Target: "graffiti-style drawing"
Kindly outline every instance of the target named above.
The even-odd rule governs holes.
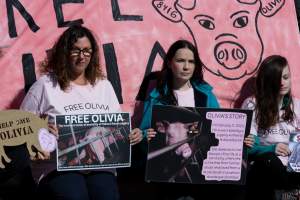
[[[34,81],[40,77],[40,65],[47,56],[56,39],[67,27],[60,26],[80,21],[97,35],[100,48],[100,65],[107,77],[112,83],[119,101],[122,105],[122,109],[130,112],[134,111],[135,98],[144,77],[150,73],[161,69],[163,57],[170,44],[179,39],[188,39],[198,46],[201,58],[204,64],[204,76],[206,81],[211,84],[222,107],[238,107],[240,102],[248,95],[253,94],[247,89],[252,87],[251,82],[245,82],[255,74],[262,59],[273,54],[277,54],[287,57],[292,73],[292,90],[295,97],[300,98],[299,81],[300,77],[299,58],[299,32],[295,7],[295,1],[279,0],[190,0],[108,1],[83,1],[72,3],[65,1],[51,1],[43,0],[37,1],[24,0],[20,1],[0,1],[0,35],[0,66],[1,70],[0,81],[0,93],[3,94],[0,99],[0,109],[17,109],[24,98],[25,93]],[[30,27],[29,20],[24,18],[28,12],[34,22],[40,29],[35,32]],[[18,2],[24,9],[17,8],[12,2]],[[7,13],[8,8],[13,12]]]
[[[259,0],[226,0],[227,2],[223,0],[153,0],[152,5],[160,15],[174,23],[183,23],[190,33],[199,52],[204,68],[213,74],[228,80],[238,80],[248,75],[252,75],[257,69],[262,59],[264,51],[264,45],[260,33],[260,27],[258,27],[258,22],[259,16],[270,17],[274,16],[283,6],[285,2],[284,0],[273,0],[268,2]]]

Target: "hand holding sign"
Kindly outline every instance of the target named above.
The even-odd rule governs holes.
[[[39,130],[38,135],[38,139],[42,150],[46,152],[51,152],[55,150],[56,146],[57,143],[56,138],[53,134],[49,133],[49,131],[47,129],[43,128]]]

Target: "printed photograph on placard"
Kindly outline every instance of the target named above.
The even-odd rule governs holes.
[[[243,142],[245,137],[249,134],[252,115],[252,111],[248,110],[230,109],[194,108],[172,106],[154,105],[152,112],[152,117],[151,126],[157,133],[155,137],[151,139],[148,146],[148,150],[146,176],[146,181],[200,184],[211,183],[234,184],[245,184],[247,165],[247,152]]]
[[[291,152],[291,153],[288,159],[288,161],[287,170],[290,172],[300,172],[300,132],[293,132],[291,133],[290,134],[289,148]]]
[[[57,152],[57,171],[97,169],[106,168],[126,167],[130,166],[131,156],[131,148],[128,137],[131,129],[129,113],[108,113],[104,114],[90,114],[68,115],[56,115],[56,123],[58,127],[59,133]]]

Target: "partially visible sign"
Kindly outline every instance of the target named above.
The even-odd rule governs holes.
[[[44,120],[33,114],[29,112],[18,110],[8,110],[4,111],[0,111],[0,168],[5,168],[2,158],[8,163],[12,160],[7,156],[5,151],[4,146],[17,146],[26,143],[27,150],[32,157],[36,156],[37,152],[34,151],[32,147],[33,147],[39,152],[43,151],[47,151],[49,152],[54,150],[56,146],[56,137],[49,133],[47,128],[48,126],[47,120]]]
[[[300,132],[294,132],[290,134],[290,138],[289,147],[290,151],[292,152],[288,160],[287,171],[292,172],[300,172]]]

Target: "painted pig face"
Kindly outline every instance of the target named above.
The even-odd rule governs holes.
[[[258,23],[258,16],[271,17],[276,14],[284,4],[285,0],[276,1],[272,0],[195,0],[153,0],[152,4],[159,14],[173,23],[183,23],[191,35],[198,50],[205,69],[217,76],[230,80],[237,80],[247,75],[251,75],[255,72],[261,61],[264,49],[263,43],[259,32]]]
[[[254,72],[261,60],[263,49],[263,44],[257,26],[257,20],[259,12],[260,4],[259,2],[250,5],[233,0],[214,0],[204,0],[200,1],[197,1],[193,10],[187,10],[181,9],[182,17],[183,19],[191,29],[195,39],[195,42],[198,48],[200,56],[205,68],[210,72],[226,79],[239,79]]]

